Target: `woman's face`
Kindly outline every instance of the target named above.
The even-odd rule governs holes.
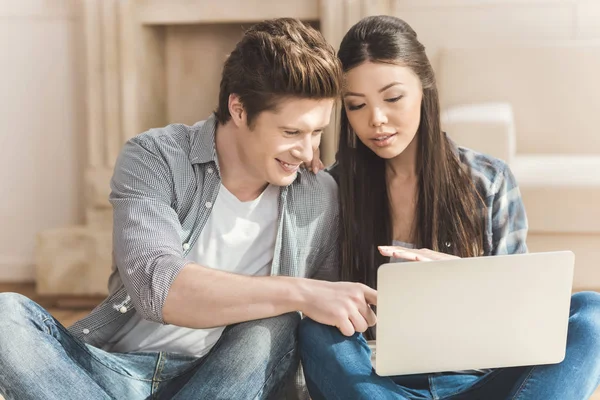
[[[345,109],[351,126],[362,142],[380,157],[387,159],[392,159],[401,154],[413,140],[419,127],[421,115],[422,89],[421,82],[417,76],[410,68],[394,64],[366,62],[348,71],[345,75],[345,84],[343,96]]]

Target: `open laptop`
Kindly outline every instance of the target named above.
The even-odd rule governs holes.
[[[559,363],[564,359],[574,267],[574,254],[569,251],[457,259],[439,261],[392,263],[382,265],[378,271],[378,314],[375,366],[376,373],[383,376]]]

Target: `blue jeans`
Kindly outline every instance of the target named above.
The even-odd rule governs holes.
[[[331,399],[434,399],[471,400],[477,399],[490,400],[498,399],[531,400],[588,400],[600,383],[600,294],[593,292],[585,292],[572,295],[565,360],[559,364],[497,369],[485,374],[473,374],[441,373],[391,377],[378,377],[371,365],[371,352],[361,333],[347,338],[333,327],[323,325],[306,318],[301,321],[299,331],[299,351],[309,392],[313,400]]]
[[[200,358],[160,352],[134,353],[110,353],[89,345],[75,338],[42,307],[25,297],[14,293],[1,293],[0,298],[0,392],[7,399],[27,400],[32,399],[58,400],[79,399],[93,400],[98,399],[245,399],[282,398],[281,393],[292,385],[298,366],[297,341],[298,313],[292,313],[273,318],[253,321],[228,326],[219,341],[207,355]]]

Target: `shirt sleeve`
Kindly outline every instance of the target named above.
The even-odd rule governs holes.
[[[173,180],[167,163],[156,149],[153,142],[137,137],[127,142],[117,160],[111,183],[110,201],[114,211],[113,250],[114,262],[135,308],[144,319],[164,324],[162,313],[163,306],[172,283],[183,267],[190,262],[183,257],[180,235],[181,226],[176,211],[172,208]]]
[[[316,273],[310,278],[331,281],[340,281],[340,252],[339,233],[339,229],[331,229],[330,234],[325,236],[326,240],[323,247],[318,261],[316,267]],[[337,219],[331,226],[337,227]]]
[[[526,243],[528,228],[528,223],[524,205],[522,200],[520,191],[515,179],[509,167],[506,165],[503,171],[499,174],[495,184],[496,189],[492,205],[491,215],[492,219],[492,255],[500,255],[526,253],[527,249]]]
[[[334,179],[328,181],[327,200],[328,208],[324,214],[326,217],[325,221],[321,224],[321,233],[322,243],[316,263],[315,273],[310,278],[331,281],[340,281],[340,267],[341,257],[340,234],[341,230],[337,180],[335,175],[331,174],[331,169],[327,171]]]

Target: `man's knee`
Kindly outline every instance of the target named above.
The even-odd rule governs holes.
[[[228,327],[223,335],[221,343],[217,345],[216,351],[213,355],[223,364],[223,371],[246,390],[267,393],[276,392],[288,386],[298,370],[299,358],[297,351],[297,331],[300,318],[299,313],[289,313],[280,316],[241,323]]]
[[[284,362],[286,358],[292,360],[296,357],[297,337],[298,324],[300,320],[299,314],[295,312],[275,317],[245,322],[231,327],[223,334],[234,338],[236,345],[239,349],[238,356],[245,358],[240,364],[240,368],[248,369],[266,367],[275,363]]]
[[[18,293],[7,292],[5,293],[0,293],[0,317],[2,320],[1,326],[7,327],[11,324],[17,323],[28,319],[29,315],[38,307],[37,304],[28,298]]]
[[[267,329],[272,336],[282,336],[296,338],[297,334],[298,325],[301,319],[299,312],[291,312],[278,316],[255,321],[255,325],[259,327],[260,331]]]
[[[26,297],[16,293],[0,293],[0,361],[5,364],[11,364],[10,368],[25,368],[27,359],[26,355],[33,350],[35,346],[39,341],[39,336],[40,332],[43,328],[44,318],[36,318],[43,315],[43,309],[33,301]]]

